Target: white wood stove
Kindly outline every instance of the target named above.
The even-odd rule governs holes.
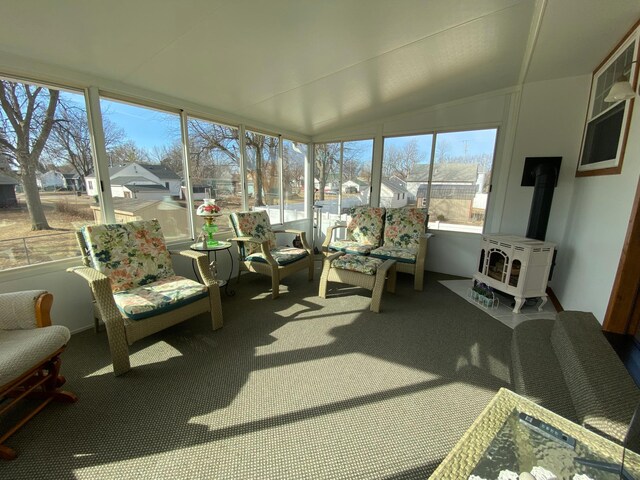
[[[474,276],[475,281],[483,283],[497,290],[515,296],[514,314],[519,312],[526,299],[539,297],[542,301],[538,307],[539,312],[548,300],[546,289],[556,244],[514,235],[498,234],[487,234],[482,237],[478,271]]]

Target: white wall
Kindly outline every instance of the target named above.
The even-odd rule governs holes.
[[[588,177],[574,177],[580,151],[590,86],[590,75],[524,85],[510,172],[501,230],[506,233],[525,234],[533,188],[520,186],[524,158],[528,156],[563,156],[558,185],[555,191],[546,239],[558,244],[557,264],[550,285],[565,310],[591,311],[601,323],[606,311],[626,232],[640,172],[640,124],[637,110],[633,116],[622,174]]]
[[[635,110],[632,118],[626,151],[621,174],[575,178],[573,198],[568,210],[566,231],[561,246],[567,253],[558,259],[557,275],[554,279],[553,287],[564,308],[590,311],[603,323],[626,233],[640,174],[640,132],[639,105],[636,98]]]

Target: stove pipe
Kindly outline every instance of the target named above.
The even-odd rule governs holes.
[[[557,171],[555,167],[547,163],[543,163],[536,166],[534,173],[535,177],[534,190],[526,235],[526,237],[543,241],[545,240],[546,234],[557,177]]]

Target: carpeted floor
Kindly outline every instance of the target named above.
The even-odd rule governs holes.
[[[270,300],[268,278],[253,274],[243,276],[233,297],[223,299],[225,327],[213,333],[206,318],[198,317],[132,345],[133,370],[116,379],[111,372],[106,334],[87,331],[74,335],[63,357],[63,373],[68,379],[66,387],[81,398],[75,405],[52,404],[6,443],[20,451],[17,461],[0,463],[0,479],[102,479],[125,478],[148,479],[426,479],[501,386],[509,385],[509,346],[511,330],[437,282],[455,277],[428,273],[424,292],[414,292],[410,276],[400,275],[396,295],[384,293],[381,314],[370,313],[368,291],[334,284],[328,299],[317,298],[317,281],[307,283],[304,272],[285,279],[282,298]]]

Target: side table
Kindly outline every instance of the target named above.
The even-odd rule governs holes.
[[[219,280],[219,286],[224,288],[225,293],[227,296],[231,296],[235,295],[235,291],[228,289],[233,271],[233,256],[230,250],[232,245],[230,242],[220,241],[215,245],[208,245],[205,247],[200,243],[190,245],[190,250],[201,252],[206,252],[211,264],[210,256],[213,251],[214,261],[217,261],[217,251],[226,251],[228,254],[231,262],[229,274],[227,280]],[[191,262],[196,278],[199,278],[195,267],[195,263]]]

